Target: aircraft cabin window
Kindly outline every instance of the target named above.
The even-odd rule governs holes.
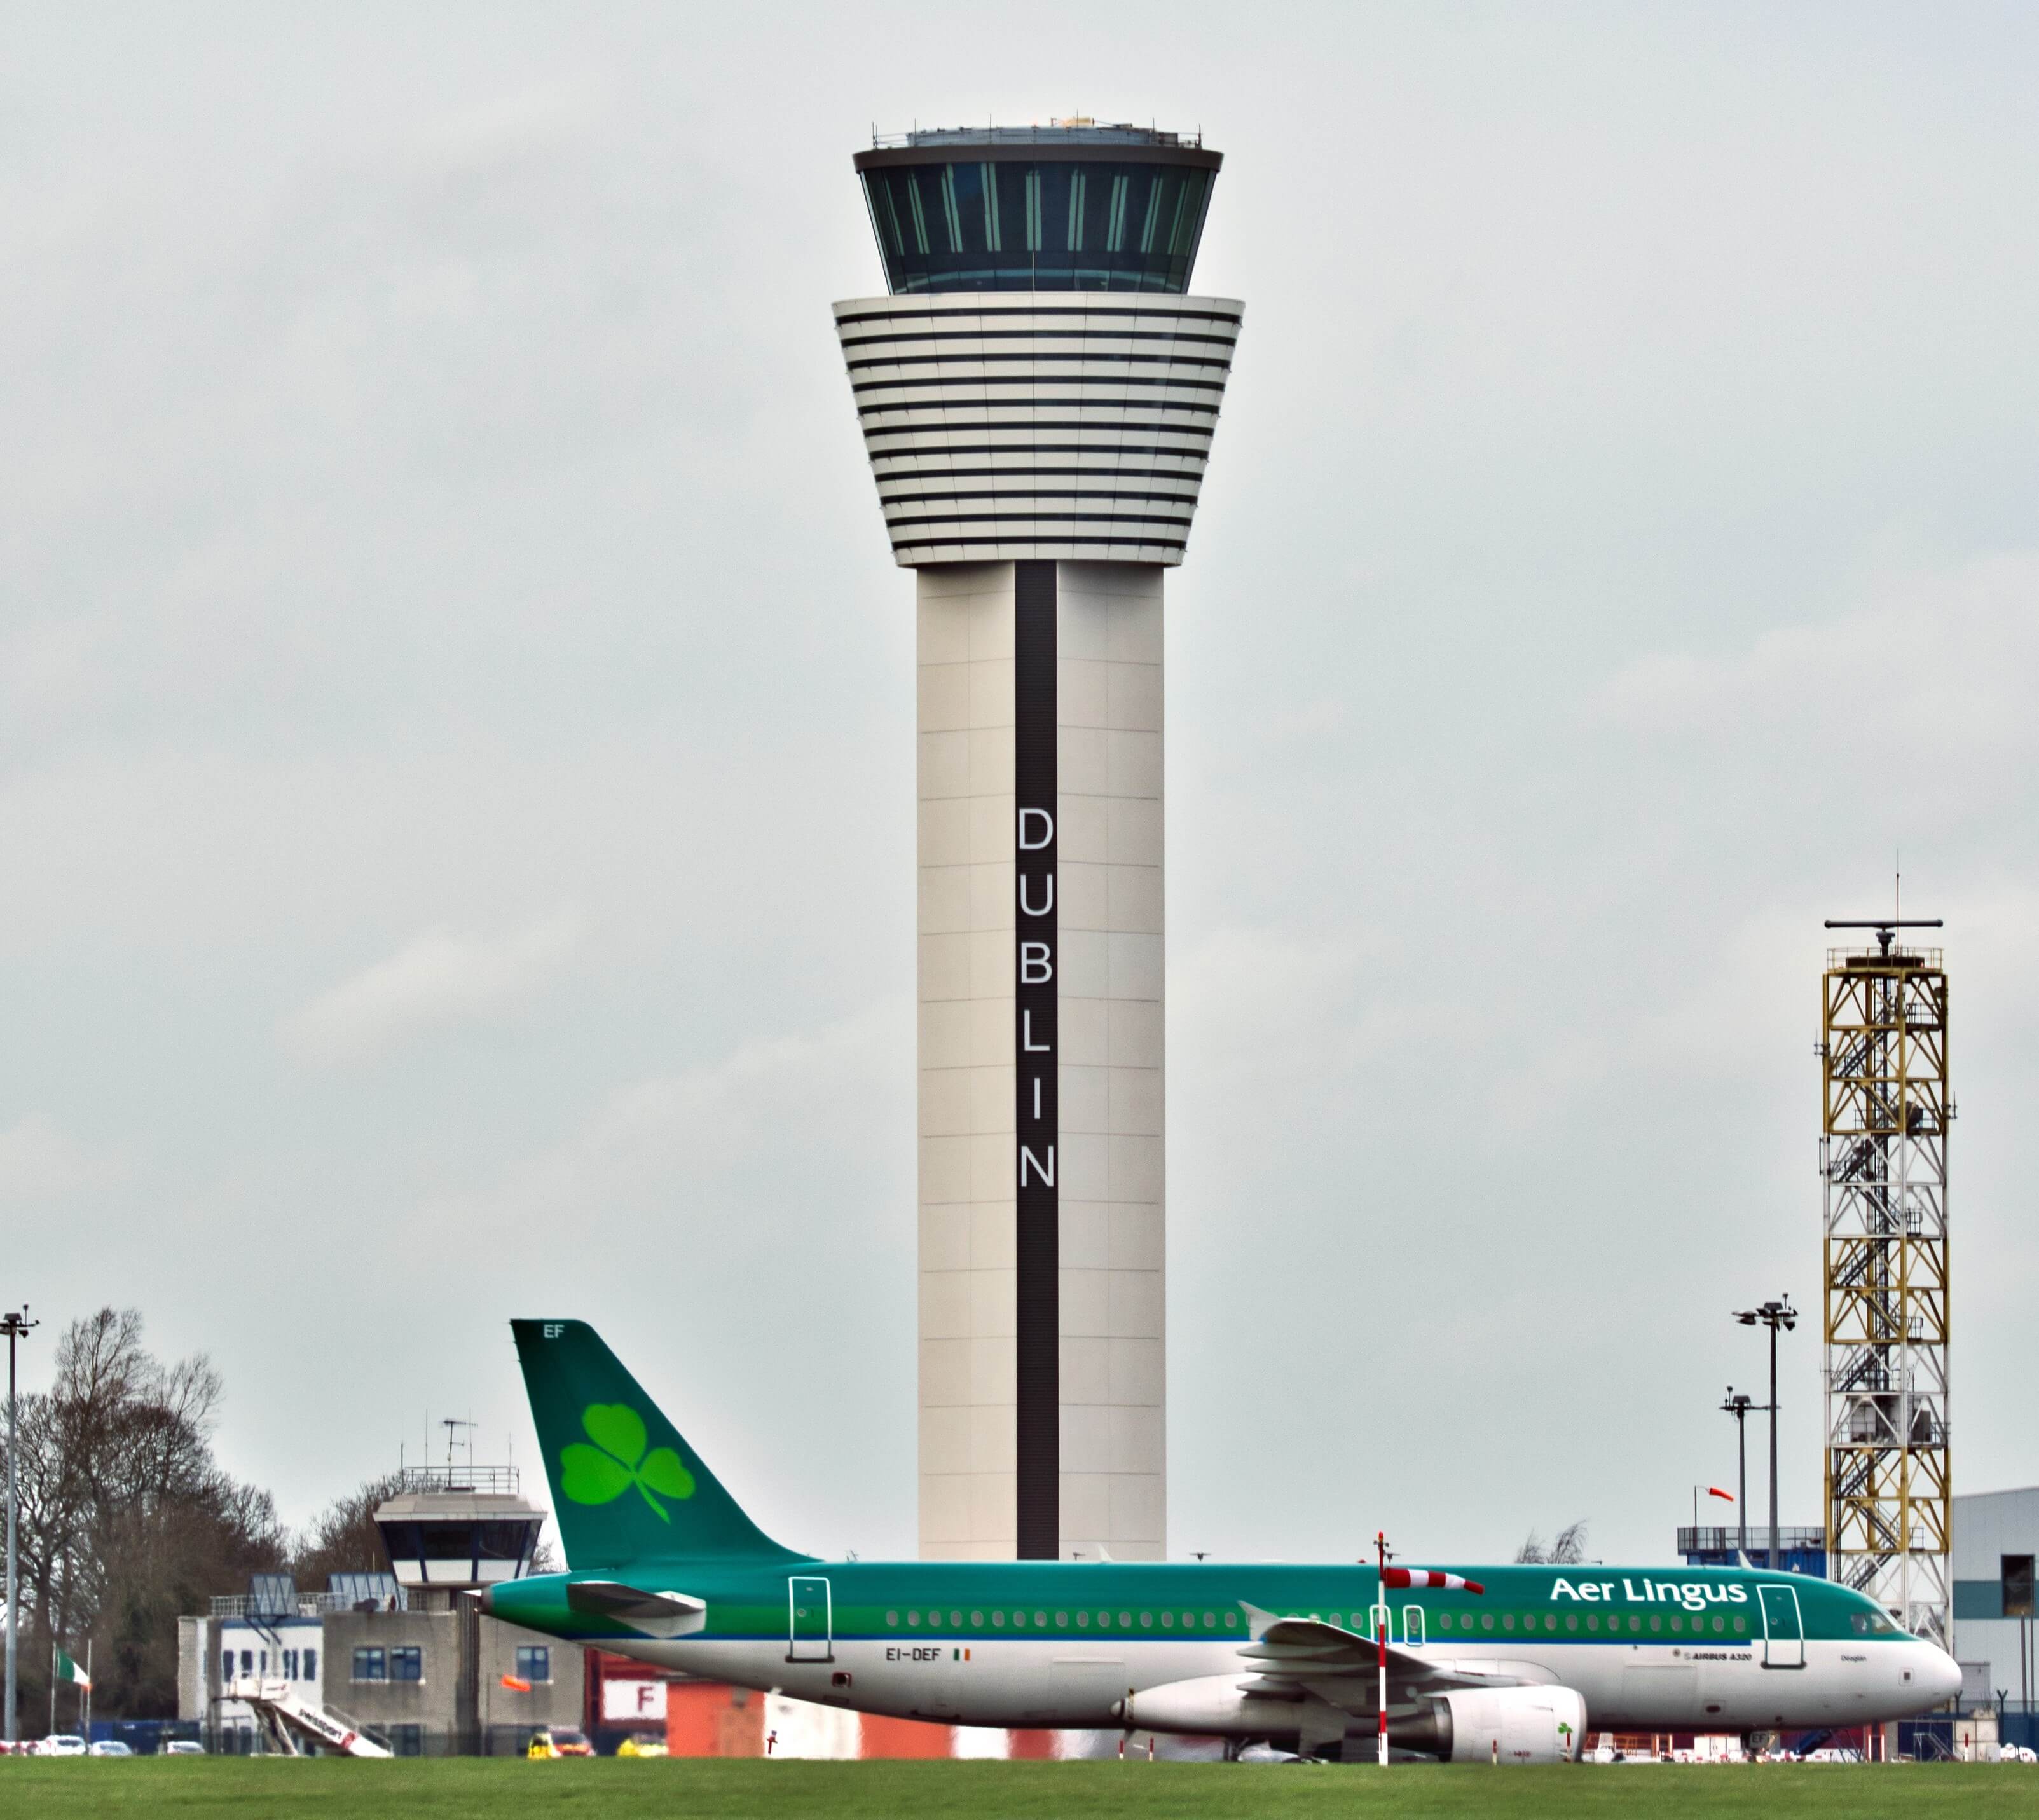
[[[1121,1628],[1130,1628],[1132,1622],[1131,1616],[1129,1613],[1122,1612],[1119,1613],[1118,1621]]]
[[[917,1627],[921,1621],[918,1611],[909,1611],[906,1615],[906,1623],[910,1627]]]
[[[886,1615],[886,1621],[889,1627],[897,1628],[899,1621],[899,1617],[897,1610],[889,1610]]]
[[[1405,1644],[1418,1647],[1426,1643],[1425,1613],[1420,1606],[1412,1605],[1405,1607],[1403,1615],[1403,1633]]]
[[[1599,1626],[1599,1620],[1597,1614],[1589,1613],[1586,1619],[1587,1629],[1590,1632],[1597,1632]],[[1674,1627],[1676,1621],[1673,1620]]]
[[[1239,1616],[1235,1613],[1227,1613],[1225,1617],[1225,1628],[1236,1628]]]
[[[1502,1618],[1502,1627],[1504,1630],[1510,1632],[1514,1630],[1516,1625],[1514,1613],[1506,1613]]]
[[[1055,1624],[1059,1628],[1065,1628],[1068,1622],[1067,1614],[1058,1611],[1055,1615]]]
[[[980,1611],[973,1611],[970,1615],[970,1621],[973,1626],[982,1628],[984,1621],[983,1613]]]
[[[1681,1632],[1684,1627],[1682,1617],[1674,1613],[1670,1618],[1670,1627],[1673,1632]]]
[[[1212,1613],[1207,1612],[1202,1615],[1202,1623],[1206,1629],[1215,1628],[1215,1617]]]
[[[1174,1621],[1174,1614],[1171,1612],[1164,1611],[1160,1615],[1160,1621],[1164,1628],[1173,1628]]]
[[[1578,1627],[1578,1620],[1577,1613],[1568,1613],[1566,1617],[1566,1629],[1570,1632],[1576,1632]]]
[[[1142,1628],[1152,1628],[1152,1613],[1144,1611],[1139,1614],[1139,1621]]]
[[[962,1613],[959,1611],[952,1611],[949,1613],[949,1621],[951,1626],[959,1628],[962,1623]]]
[[[1733,1618],[1733,1625],[1734,1632],[1738,1635],[1745,1633],[1746,1629],[1746,1621],[1742,1617],[1737,1616]]]
[[[1006,1621],[1004,1612],[1001,1611],[993,1611],[991,1615],[992,1623],[995,1628],[1003,1628]]]
[[[1078,1612],[1076,1621],[1079,1628],[1088,1628],[1090,1621],[1089,1614],[1086,1612]]]
[[[1037,1628],[1045,1628],[1047,1622],[1046,1613],[1041,1611],[1036,1611],[1033,1615],[1033,1621]]]
[[[1494,1628],[1494,1621],[1491,1613],[1486,1613],[1482,1616],[1482,1629],[1490,1632]]]

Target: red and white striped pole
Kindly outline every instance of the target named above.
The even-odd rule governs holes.
[[[1388,1671],[1387,1603],[1385,1596],[1387,1587],[1384,1532],[1376,1532],[1379,1574],[1376,1605],[1378,1670],[1378,1763],[1384,1768],[1388,1764]]]
[[[1379,1695],[1378,1748],[1380,1763],[1384,1767],[1388,1761],[1388,1606],[1385,1594],[1389,1587],[1464,1591],[1476,1595],[1484,1594],[1483,1583],[1442,1571],[1389,1568],[1386,1565],[1384,1532],[1376,1532],[1379,1586],[1375,1608],[1378,1657]]]

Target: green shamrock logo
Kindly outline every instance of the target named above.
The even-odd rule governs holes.
[[[663,1521],[670,1522],[670,1515],[653,1492],[682,1500],[693,1496],[696,1481],[673,1448],[661,1447],[646,1452],[647,1434],[643,1419],[626,1405],[588,1405],[581,1416],[583,1429],[594,1445],[572,1442],[561,1449],[562,1490],[568,1500],[583,1504],[608,1504],[634,1484],[649,1507]]]

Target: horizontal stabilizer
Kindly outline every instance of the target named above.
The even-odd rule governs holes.
[[[567,1591],[568,1607],[582,1614],[613,1620],[659,1639],[670,1639],[702,1629],[707,1609],[704,1601],[688,1594],[670,1591],[651,1591],[613,1580],[579,1580],[569,1583]]]

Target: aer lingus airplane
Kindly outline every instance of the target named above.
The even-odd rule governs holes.
[[[1555,1761],[1574,1757],[1586,1729],[1736,1731],[1862,1725],[1920,1713],[1958,1693],[1960,1670],[1943,1651],[1898,1629],[1870,1600],[1838,1584],[1759,1570],[1508,1566],[1410,1571],[1358,1565],[1000,1562],[826,1562],[777,1545],[758,1529],[590,1326],[564,1319],[512,1323],[570,1571],[498,1583],[480,1596],[498,1618],[709,1678],[872,1713],[997,1727],[1136,1728],[1266,1741],[1309,1753],[1372,1754],[1379,1716],[1376,1608],[1388,1606],[1388,1731],[1397,1748],[1455,1761]]]

